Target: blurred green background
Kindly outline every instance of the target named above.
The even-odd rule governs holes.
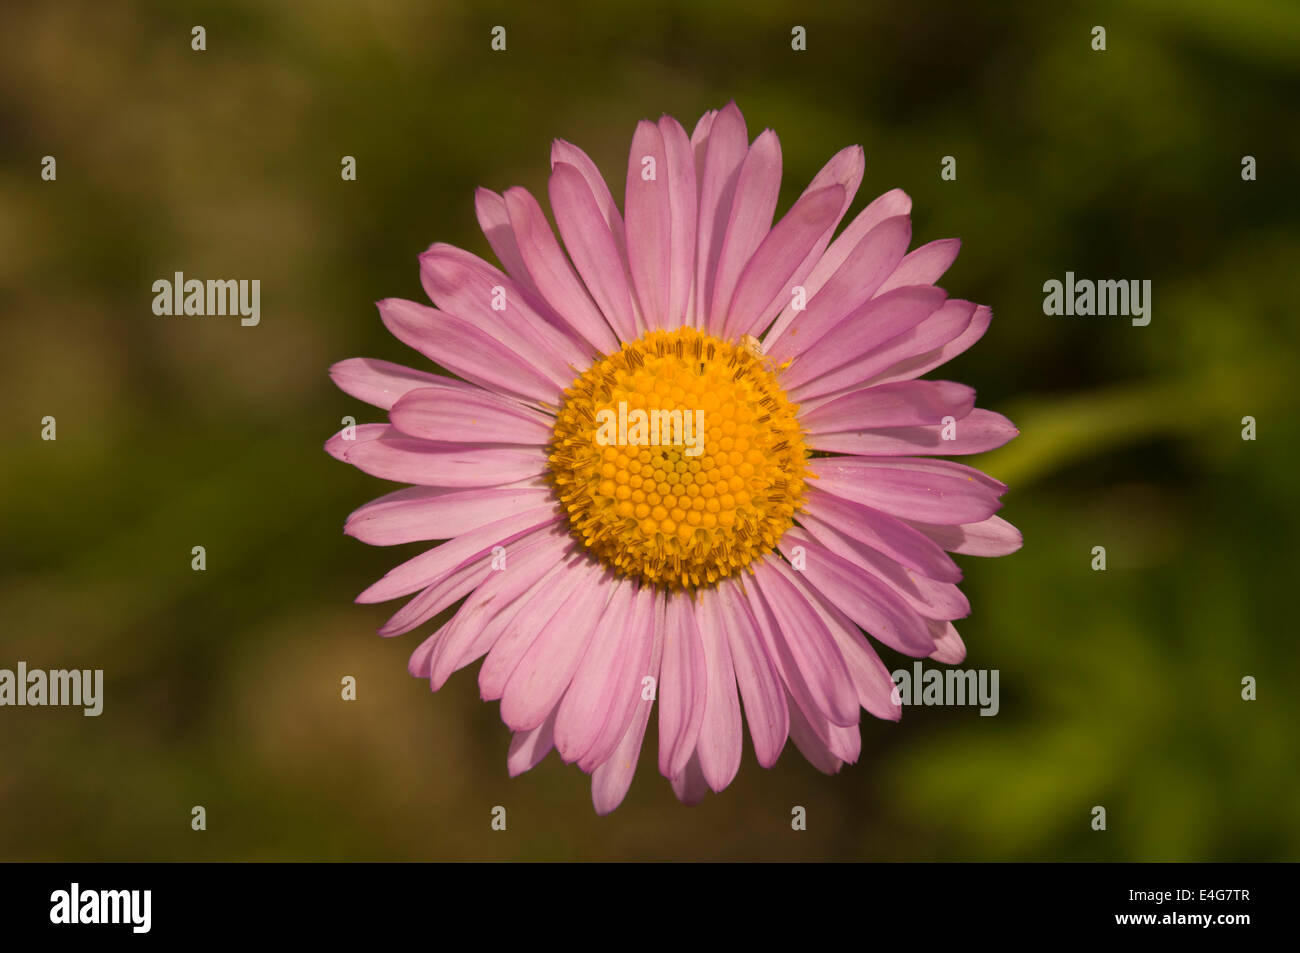
[[[699,2],[525,4],[167,2],[5,4],[0,15],[0,316],[2,331],[0,666],[104,668],[105,713],[95,720],[74,709],[0,709],[0,859],[953,859],[1216,860],[1300,858],[1300,657],[1287,601],[1299,572],[1295,389],[1300,261],[1300,5],[1282,0],[1134,0],[1084,5]],[[734,97],[755,133],[775,127],[784,150],[783,211],[835,149],[861,142],[868,168],[857,203],[895,186],[914,197],[915,242],[959,235],[964,251],[942,284],[953,294],[992,305],[995,321],[981,344],[935,375],[966,382],[1023,430],[1013,445],[974,462],[1011,484],[1003,514],[1024,530],[1026,548],[1005,560],[961,558],[974,615],[960,624],[972,667],[1001,670],[1001,714],[981,719],[975,709],[907,709],[900,726],[864,719],[862,760],[833,779],[817,774],[790,746],[771,772],[746,757],[734,786],[696,808],[679,807],[647,744],[628,800],[608,819],[593,815],[586,776],[552,756],[521,779],[506,778],[507,731],[466,670],[435,695],[405,672],[417,633],[385,642],[372,633],[397,605],[353,606],[353,595],[420,546],[372,549],[340,534],[346,514],[392,487],[327,458],[320,446],[347,414],[374,421],[380,414],[332,388],[325,369],[346,356],[424,364],[383,330],[372,302],[387,295],[422,299],[415,256],[436,239],[491,256],[473,216],[473,187],[523,185],[544,198],[550,139],[563,136],[590,151],[620,197],[634,123],[668,111],[686,124]],[[262,280],[262,325],[243,329],[235,319],[154,317],[151,282],[173,273]],[[1042,283],[1070,270],[1081,277],[1151,279],[1153,319],[1044,317]],[[508,808],[508,832],[488,829],[493,805]],[[358,678],[358,701],[339,700],[342,676]],[[808,831],[789,830],[794,804],[808,808]],[[341,156],[357,157],[358,181],[340,180]],[[506,26],[508,52],[491,52],[489,31]],[[207,546],[208,571],[190,570],[193,545]],[[807,27],[807,52],[789,49],[793,25]],[[190,50],[192,25],[207,28],[207,52]],[[190,830],[191,806],[207,808],[208,830]],[[58,441],[39,439],[43,416],[57,417]],[[1107,547],[1108,571],[1089,569],[1094,545]],[[1092,806],[1108,808],[1108,830],[1090,829]],[[957,158],[957,181],[939,179],[942,156]],[[1256,156],[1258,181],[1241,180],[1242,156]],[[57,157],[57,182],[39,178],[45,154]],[[1240,699],[1245,675],[1258,678],[1258,701]],[[1240,439],[1244,415],[1257,417],[1258,440]],[[1092,26],[1107,28],[1107,51],[1091,50]]]

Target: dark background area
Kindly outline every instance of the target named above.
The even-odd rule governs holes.
[[[1300,5],[1270,0],[1065,4],[659,3],[650,4],[178,3],[137,2],[6,4],[0,12],[0,500],[0,667],[103,668],[105,711],[0,708],[0,859],[16,860],[251,859],[846,859],[1295,860],[1299,854],[1300,664],[1289,600],[1297,585],[1297,358]],[[419,546],[375,550],[340,534],[346,513],[391,487],[327,458],[320,446],[346,415],[380,416],[331,387],[326,367],[351,355],[425,365],[383,330],[372,302],[388,296],[422,299],[415,256],[436,240],[492,257],[473,215],[473,188],[524,185],[544,200],[550,139],[563,136],[591,153],[621,200],[629,140],[638,119],[672,113],[686,125],[734,97],[755,134],[774,127],[785,155],[781,213],[836,149],[860,142],[868,165],[856,209],[893,186],[912,195],[915,242],[961,236],[963,253],[942,283],[952,295],[992,305],[994,324],[979,345],[931,376],[964,381],[1023,431],[1008,448],[971,461],[1011,485],[1002,513],[1024,531],[1026,548],[1005,560],[961,558],[974,614],[961,624],[970,667],[1000,670],[1001,712],[914,707],[894,726],[864,716],[862,760],[826,779],[789,747],[773,771],[758,768],[748,747],[737,782],[695,809],[680,806],[654,767],[654,722],[628,800],[608,819],[593,815],[586,776],[554,756],[515,781],[505,775],[508,732],[468,669],[435,695],[405,672],[417,633],[386,642],[372,634],[394,606],[353,606],[352,597]],[[1044,316],[1042,283],[1069,271],[1080,277],[1152,280],[1152,322]],[[262,321],[153,315],[151,283],[178,270],[193,278],[260,278]],[[509,831],[489,830],[492,806],[508,808]],[[790,831],[791,806],[807,807],[808,831]],[[341,156],[356,156],[358,181],[340,180]],[[357,677],[358,700],[340,701],[342,676]],[[490,50],[492,26],[507,27],[507,52]],[[207,808],[208,830],[190,830],[191,806]],[[807,52],[790,50],[793,25],[807,27]],[[40,180],[42,156],[57,157],[57,181]],[[190,570],[192,546],[207,547],[207,571]],[[1258,679],[1258,701],[1241,700],[1242,677]],[[1108,830],[1091,830],[1092,806],[1106,806]],[[957,180],[940,180],[942,156],[957,158]],[[58,440],[40,440],[43,416],[57,418]],[[1258,440],[1240,439],[1244,415],[1258,419]],[[1258,160],[1258,181],[1241,180],[1244,155]],[[206,27],[207,51],[191,50],[192,26]],[[1089,568],[1096,545],[1107,547],[1107,571]],[[1092,50],[1092,26],[1106,27],[1107,50]],[[881,649],[891,669],[911,662]]]

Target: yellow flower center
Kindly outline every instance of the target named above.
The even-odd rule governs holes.
[[[794,406],[782,391],[769,364],[744,346],[731,344],[690,327],[652,332],[597,361],[567,389],[556,421],[549,459],[553,486],[567,510],[572,531],[598,559],[619,572],[668,589],[716,584],[773,549],[802,505],[806,453]]]

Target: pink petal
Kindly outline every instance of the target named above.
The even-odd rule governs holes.
[[[670,218],[669,294],[666,327],[673,328],[684,324],[688,315],[693,288],[696,250],[698,198],[694,154],[684,128],[674,119],[665,115],[658,122],[665,150]]]
[[[450,539],[507,516],[540,506],[553,497],[550,488],[543,485],[476,488],[456,490],[418,486],[405,488],[386,495],[359,508],[349,515],[344,532],[367,544],[383,546],[427,540]]]
[[[610,325],[623,342],[637,339],[636,316],[623,257],[585,178],[575,167],[566,163],[557,163],[550,178],[549,191],[552,206],[561,235],[579,273]],[[618,347],[603,351],[609,353]]]
[[[556,522],[563,518],[563,512],[550,502],[490,523],[431,549],[397,566],[357,597],[359,603],[380,602],[406,595],[428,586],[466,563],[489,554],[494,546],[505,546],[538,527]]]
[[[641,643],[632,636],[638,588],[621,579],[610,596],[607,613],[610,618],[620,620],[620,633],[600,632],[592,638],[558,707],[559,713],[556,720],[556,743],[562,759],[569,764],[583,757],[600,736],[611,711],[623,702],[620,693],[634,694],[637,687],[620,680],[620,675],[632,667],[627,664],[629,654],[640,656]]]
[[[928,285],[900,289],[870,300],[856,309],[800,354],[782,376],[782,384],[793,394],[805,383],[825,380],[829,372],[861,360],[892,339],[913,329],[942,305],[946,294],[942,290]]]
[[[554,746],[554,727],[557,713],[553,710],[544,722],[535,728],[513,733],[508,753],[507,766],[509,776],[513,778],[531,769],[541,762]]]
[[[388,424],[380,423],[370,423],[353,426],[346,426],[328,439],[324,446],[325,451],[336,460],[347,462],[348,455],[358,444],[372,442],[394,432]]]
[[[837,726],[825,721],[820,721],[817,727],[819,732],[824,732],[827,737],[827,746],[831,753],[844,762],[849,764],[856,763],[861,753],[861,733],[858,725],[848,726]]]
[[[861,706],[875,717],[898,722],[901,717],[901,707],[893,703],[895,685],[889,671],[855,623],[830,600],[821,594],[813,592],[809,596],[809,600],[833,635],[851,674]],[[926,623],[933,637],[935,623],[927,618]]]
[[[917,356],[938,354],[940,349],[968,328],[977,309],[972,303],[954,299],[946,302],[920,323],[885,342],[870,353],[799,388],[795,398],[808,411],[835,397],[854,390],[918,376],[922,371],[908,372],[919,364]]]
[[[593,805],[597,813],[603,816],[617,808],[626,795],[635,771],[653,702],[638,695],[638,706],[635,714],[618,746],[608,760],[596,767],[592,774],[592,793]],[[652,678],[658,678],[663,650],[662,597],[657,594],[655,614],[659,621],[653,628],[654,636],[650,662],[645,674]]]
[[[499,569],[495,555],[486,555],[481,558],[468,560],[459,567],[439,577],[397,611],[379,628],[382,637],[397,636],[421,625],[478,588]],[[523,551],[538,540],[541,530],[533,530],[520,537],[513,549]],[[428,663],[431,668],[434,655],[430,654]],[[430,673],[426,667],[424,674]]]
[[[714,119],[718,114],[718,110],[709,110],[702,115],[691,134],[691,146],[695,160],[696,176],[697,184],[702,183],[704,162],[706,156],[708,139]]]
[[[742,724],[735,672],[729,647],[723,608],[717,590],[706,590],[701,593],[698,615],[699,629],[703,646],[707,684],[703,718],[696,753],[703,776],[712,790],[721,791],[731,783],[739,769],[742,753]]]
[[[719,258],[731,213],[740,170],[748,151],[748,140],[745,122],[736,104],[732,101],[710,123],[704,150],[704,159],[698,179],[700,198],[699,202],[696,274],[694,289],[696,325],[712,332],[720,331],[723,315],[718,315],[716,324],[708,319]]]
[[[805,697],[810,704],[834,724],[847,726],[858,723],[859,711],[856,694],[843,659],[831,635],[791,580],[792,571],[780,560],[770,555],[757,563],[753,578],[776,626],[775,645],[768,648],[784,677],[785,683],[802,703]]]
[[[510,618],[500,617],[500,633],[479,670],[480,695],[484,701],[501,698],[524,656],[554,619],[562,615],[567,619],[573,617],[583,589],[596,584],[604,568],[581,552],[576,552],[547,576],[546,583],[532,588],[527,599],[521,600]],[[531,726],[506,721],[514,729]]]
[[[908,656],[923,657],[933,651],[933,641],[922,617],[917,614],[887,585],[853,563],[838,556],[798,529],[791,529],[781,538],[780,551],[789,558],[796,547],[803,547],[805,568],[801,572],[809,587],[819,593],[878,641]]]
[[[827,249],[835,231],[851,203],[861,183],[865,165],[864,153],[860,146],[854,145],[841,150],[819,171],[803,194],[807,195],[820,189],[833,185],[840,185],[846,190],[839,211],[792,274],[783,291],[777,295],[756,324],[761,329],[766,329],[773,319],[792,302],[794,286],[803,286],[807,292],[806,281]]]
[[[544,446],[551,442],[554,419],[509,399],[478,389],[432,386],[411,390],[396,402],[389,415],[393,426],[409,436],[437,442],[498,443]]]
[[[811,733],[824,744],[830,753],[837,754],[837,747],[841,741],[846,741],[846,752],[851,741],[842,732],[857,733],[852,726],[834,726],[824,713],[825,704],[818,701],[817,696],[786,644],[786,637],[771,610],[771,606],[765,597],[755,604],[755,618],[766,649],[780,675],[786,695],[786,707],[789,715],[791,736],[793,740],[796,722],[811,729]],[[797,585],[797,578],[779,558],[770,555],[765,561],[778,570],[784,569],[796,599],[806,603],[807,598]],[[815,617],[796,631],[821,630],[823,626],[811,605],[804,605],[804,614]],[[845,675],[849,678],[848,693],[853,696],[855,689],[845,668]],[[855,701],[853,707],[856,726],[858,708]],[[833,643],[833,638],[827,630],[824,636]]]
[[[543,629],[525,653],[506,684],[501,701],[502,720],[514,730],[528,729],[540,725],[559,703],[581,661],[610,597],[621,587],[629,585],[625,580],[616,582],[606,573],[591,580],[589,586],[572,590],[570,597]]]
[[[830,401],[800,415],[800,422],[804,430],[811,434],[830,433],[937,424],[947,415],[959,419],[970,413],[974,405],[975,391],[968,386],[948,381],[905,381],[856,390]]]
[[[861,750],[861,737],[858,723],[848,726],[839,726],[832,723],[814,708],[801,707],[797,696],[792,692],[790,697],[796,701],[792,711],[792,738],[794,738],[794,719],[796,715],[802,715],[805,724],[822,747],[839,762],[852,763],[857,761]]]
[[[701,290],[698,286],[698,273],[699,257],[698,250],[700,221],[700,199],[703,189],[704,170],[709,136],[713,122],[718,114],[716,110],[710,110],[700,117],[692,133],[690,141],[694,165],[696,188],[697,248],[696,261],[692,263],[692,292],[687,311],[687,326],[698,327],[699,323],[696,317]]]
[[[1016,552],[1023,544],[1023,537],[1018,529],[1001,517],[993,516],[981,522],[954,526],[939,525],[908,521],[917,529],[922,532],[944,549],[952,552],[978,556],[1003,556]]]
[[[544,448],[513,445],[489,445],[437,443],[407,436],[389,427],[378,439],[355,440],[352,447],[344,450],[344,460],[367,474],[395,482],[442,487],[481,487],[511,483],[545,474],[547,463]]]
[[[804,311],[792,312],[790,320],[767,336],[767,352],[779,362],[795,358],[821,339],[847,316],[870,300],[880,285],[891,273],[902,257],[911,238],[911,224],[908,216],[895,216],[879,224],[855,246],[842,265],[808,301]]]
[[[942,323],[937,319],[946,312],[943,308],[927,322],[933,322],[933,327],[918,328],[917,341],[930,345],[922,352],[909,355],[881,352],[877,358],[891,358],[897,356],[896,360],[876,360],[881,369],[872,371],[873,377],[866,383],[877,384],[900,380],[913,379],[951,360],[966,350],[982,337],[991,322],[992,312],[987,306],[976,306],[967,321],[956,321],[957,314],[946,315]]]
[[[821,433],[810,435],[806,443],[814,450],[861,455],[964,455],[986,452],[1002,446],[1020,433],[1007,418],[989,410],[975,409],[950,425],[940,424],[867,430],[850,433]],[[946,439],[945,434],[952,434],[952,439]]]
[[[860,461],[850,458],[811,459],[808,469],[816,475],[818,489],[902,518],[949,525],[981,521],[992,515],[1001,506],[996,495],[986,488],[956,474],[930,472],[916,468],[886,468],[871,460]]]
[[[506,570],[493,572],[484,583],[471,593],[443,632],[444,636],[430,661],[429,676],[432,690],[438,690],[454,672],[476,660],[492,648],[505,626],[530,598],[535,589],[553,574],[558,575],[573,558],[570,554],[576,546],[563,523],[552,525],[520,539],[506,550]]]
[[[708,784],[702,769],[701,760],[697,751],[690,758],[680,775],[671,779],[671,785],[675,794],[682,803],[688,806],[696,805],[702,801],[708,790]]]
[[[818,736],[818,731],[791,696],[788,707],[790,712],[790,737],[799,751],[812,766],[826,774],[836,774],[842,766],[843,762],[829,750],[828,743]]]
[[[970,613],[970,603],[957,585],[938,581],[909,571],[897,562],[876,550],[848,537],[826,523],[805,513],[801,518],[805,532],[836,555],[870,573],[900,596],[914,612],[926,619],[952,619],[964,617]]]
[[[397,611],[378,631],[379,635],[387,638],[405,633],[425,623],[463,598],[484,582],[491,570],[491,558],[482,558],[468,561],[438,579],[422,590]]]
[[[850,253],[858,246],[865,235],[889,218],[909,215],[911,208],[911,199],[900,190],[895,189],[882,195],[866,206],[827,248],[802,283],[809,304],[831,277],[839,270]],[[787,303],[765,340],[770,343],[778,339],[797,314],[793,309],[791,301]]]
[[[929,657],[944,664],[959,664],[965,659],[967,652],[963,641],[955,628],[950,621],[930,620],[932,630],[936,635],[936,649]]]
[[[411,369],[391,362],[365,358],[354,358],[341,361],[331,366],[330,377],[340,389],[351,396],[386,410],[390,409],[399,398],[412,389],[438,384],[451,379],[442,376]]]
[[[448,627],[444,625],[420,643],[408,660],[408,671],[413,677],[422,678],[429,678],[431,670],[432,659],[438,646],[445,635]]]
[[[670,173],[662,134],[654,122],[641,121],[634,135],[629,158],[626,191],[626,229],[630,270],[636,295],[645,324],[650,329],[670,327],[669,314],[672,221]],[[654,178],[642,178],[650,173],[649,159],[653,159]]]
[[[574,708],[572,712],[562,710],[562,716],[567,718],[573,737],[571,746],[574,751],[582,750],[579,767],[589,773],[609,758],[626,733],[632,721],[641,697],[642,681],[649,670],[655,639],[656,612],[655,589],[650,586],[641,586],[635,591],[623,638],[612,640],[625,644],[619,666],[609,677],[612,689],[606,707],[594,706],[595,735],[588,742],[593,725],[584,723],[580,696],[570,703],[568,694],[561,709]],[[584,665],[576,678],[584,677],[585,659]],[[575,693],[576,682],[570,693]]]
[[[545,300],[529,273],[519,249],[509,217],[504,198],[500,195],[480,186],[475,193],[475,208],[480,227],[507,274],[516,282],[530,291],[540,302]]]
[[[856,457],[852,458],[837,458],[835,462],[848,466],[861,466],[878,467],[906,472],[919,472],[955,476],[986,488],[999,497],[1007,491],[1007,485],[972,466],[953,461],[926,457],[905,458],[893,457]]]
[[[806,512],[836,527],[846,535],[877,550],[913,570],[936,580],[956,583],[962,578],[961,571],[939,545],[927,535],[904,521],[860,504],[815,490],[809,494],[806,504]]]
[[[958,255],[960,248],[960,239],[942,239],[919,247],[903,257],[891,275],[882,283],[877,293],[882,294],[899,287],[914,285],[934,284],[946,272]]]
[[[839,268],[862,239],[866,235],[887,219],[910,214],[912,205],[910,197],[900,189],[894,189],[882,194],[866,206],[829,246],[805,284],[810,296],[816,293]]]
[[[577,277],[556,240],[541,208],[534,197],[526,190],[515,186],[503,194],[520,253],[534,283],[553,310],[589,345],[592,352],[606,354],[618,350],[617,340],[610,326]]]
[[[776,133],[766,129],[751,146],[741,167],[713,279],[706,328],[721,328],[738,281],[750,259],[770,230],[778,196],[781,174],[781,152]]]
[[[582,149],[564,140],[556,139],[552,144],[551,163],[553,168],[562,163],[572,166],[582,175],[615,242],[619,257],[626,265],[627,255],[624,221],[606,181],[593,161]]]
[[[764,648],[758,625],[749,604],[751,597],[743,592],[738,582],[728,580],[719,585],[720,612],[724,625],[756,757],[762,767],[771,768],[779,758],[789,733],[789,715],[786,705],[786,693],[781,684],[777,670]]]
[[[838,184],[804,195],[762,240],[742,272],[725,313],[723,328],[725,338],[736,339],[744,335],[760,333],[766,327],[759,322],[769,319],[772,303],[787,294],[787,287],[797,268],[816,243],[834,223],[843,205],[844,188]]]
[[[445,243],[435,243],[419,256],[421,282],[427,294],[439,309],[470,322],[494,339],[545,369],[550,377],[570,382],[575,368],[585,368],[595,352],[577,331],[566,314],[559,314],[530,291],[475,255]]]
[[[399,299],[386,299],[378,303],[382,321],[393,335],[437,364],[465,379],[488,389],[536,403],[555,404],[573,378],[549,377],[540,371],[537,364],[521,357],[518,353],[466,321],[416,303]]]
[[[707,688],[704,652],[696,618],[696,607],[688,593],[671,593],[666,599],[662,669],[657,691],[659,702],[659,770],[665,777],[674,778],[681,773],[695,748],[703,719]]]

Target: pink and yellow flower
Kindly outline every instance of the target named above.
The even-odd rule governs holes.
[[[639,123],[632,141],[623,211],[591,159],[573,144],[555,141],[548,190],[558,241],[536,199],[522,188],[476,193],[478,220],[504,271],[459,248],[437,243],[420,256],[421,279],[434,307],[395,298],[378,303],[391,333],[454,377],[367,359],[344,360],[330,371],[341,389],[388,412],[388,419],[331,437],[326,451],[372,475],[408,485],[353,512],[345,532],[374,545],[446,540],[395,568],[358,597],[366,604],[413,596],[380,630],[384,636],[408,632],[460,603],[453,616],[414,651],[409,670],[438,689],[453,672],[480,659],[479,686],[514,733],[507,761],[512,776],[533,767],[551,750],[590,773],[596,811],[613,811],[629,787],[656,700],[659,768],[685,803],[726,787],[738,772],[746,724],[758,763],[770,768],[790,738],[812,764],[829,773],[859,757],[859,712],[897,721],[890,675],[866,635],[905,655],[959,663],[966,649],[952,622],[970,612],[951,553],[996,557],[1018,549],[1021,535],[997,514],[1005,485],[968,466],[933,457],[989,451],[1017,434],[1005,417],[974,406],[975,392],[963,384],[919,378],[973,345],[990,325],[990,309],[948,296],[936,283],[958,254],[957,240],[934,241],[912,250],[909,197],[895,189],[872,201],[836,236],[864,174],[863,152],[855,146],[836,153],[782,218],[773,224],[781,173],[780,143],[769,129],[750,142],[741,111],[733,104],[702,117],[691,136],[671,117]]]

